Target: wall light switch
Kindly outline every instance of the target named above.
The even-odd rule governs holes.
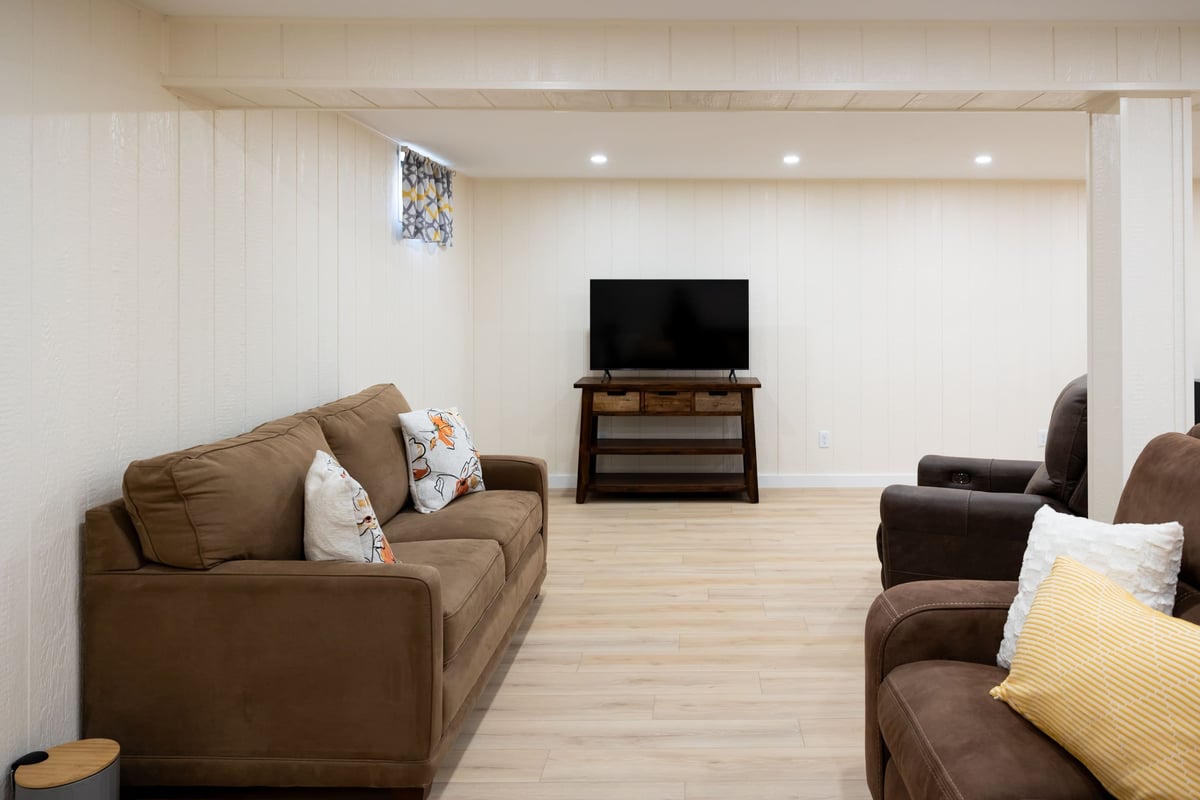
[[[1039,429],[1037,432],[1037,442],[1039,447],[1043,447],[1046,445],[1047,437],[1047,429]]]
[[[831,433],[828,431],[818,431],[818,448],[829,448],[831,445]]]

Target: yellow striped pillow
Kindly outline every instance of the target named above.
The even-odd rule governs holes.
[[[990,694],[1004,701],[1078,758],[1118,800],[1200,797],[1200,626],[1153,611],[1112,581],[1068,558],[1059,557],[1036,595],[1020,639],[1008,678]]]

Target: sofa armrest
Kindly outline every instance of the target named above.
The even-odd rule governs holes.
[[[124,766],[134,784],[156,783],[155,764],[175,758],[207,759],[211,766],[197,783],[237,785],[238,763],[311,760],[318,775],[336,762],[351,761],[368,770],[371,763],[420,761],[431,757],[442,734],[443,613],[439,572],[427,565],[248,560],[224,563],[204,571],[149,565],[133,571],[85,575],[83,605],[83,726],[86,737],[109,737],[121,742]]]
[[[548,475],[547,464],[543,459],[531,457],[507,455],[481,455],[480,460],[484,478],[484,484],[487,489],[499,489],[533,491],[539,495],[542,509],[542,526],[543,546],[548,547]]]
[[[988,459],[934,455],[926,455],[918,462],[917,485],[989,492],[1005,492],[1022,493],[1042,462],[1010,459]]]
[[[887,590],[877,597],[868,612],[865,628],[865,734],[867,776],[873,797],[883,797],[883,776],[887,755],[877,721],[877,691],[883,680],[892,669],[906,663],[930,660],[951,660],[994,664],[1010,606],[1017,590],[1017,582],[945,580],[907,583]]]
[[[895,485],[886,488],[881,496],[877,545],[883,569],[883,586],[888,587],[908,581],[932,579],[1016,580],[1035,513],[1042,505],[1051,505],[1055,510],[1070,513],[1064,506],[1039,495],[962,491],[944,488]]]

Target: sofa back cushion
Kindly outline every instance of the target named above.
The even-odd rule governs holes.
[[[1177,521],[1183,526],[1184,538],[1180,583],[1192,587],[1200,587],[1200,437],[1200,425],[1188,435],[1177,433],[1161,434],[1150,441],[1136,460],[1121,496],[1113,522],[1155,523]]]
[[[361,484],[369,496],[378,519],[382,522],[388,521],[403,507],[409,496],[408,462],[398,415],[411,410],[403,395],[393,384],[380,384],[331,403],[300,413],[299,417],[312,417],[318,421],[331,452],[344,469]]]
[[[330,448],[316,419],[291,417],[266,424],[240,436],[132,463],[125,472],[123,488],[126,505],[135,525],[145,558],[179,568],[206,569],[228,560],[251,559],[288,560],[303,559],[304,479],[316,451]]]

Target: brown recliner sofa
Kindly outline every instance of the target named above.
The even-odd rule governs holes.
[[[881,581],[884,588],[908,581],[945,579],[1012,580],[1016,579],[1035,512],[1045,504],[1060,512],[1087,516],[1087,392],[1086,375],[1069,382],[1056,399],[1047,431],[1044,462],[1003,459],[985,459],[927,455],[918,464],[917,486],[892,485],[881,494],[877,547],[881,565]]]
[[[422,796],[538,591],[546,573],[546,466],[539,458],[482,456],[485,491],[464,495],[433,515],[413,511],[408,496],[408,469],[397,414],[411,409],[395,386],[379,385],[341,400],[264,425],[235,438],[130,464],[125,476],[123,499],[86,512],[82,613],[83,733],[121,742],[124,791],[133,795],[140,786],[383,788],[395,796]],[[303,546],[303,480],[317,448],[331,452],[366,489],[399,564],[305,562]]]
[[[970,800],[1086,800],[1110,797],[1096,779],[1064,750],[1009,707],[989,696],[989,690],[1002,682],[1008,673],[995,662],[1009,608],[1017,589],[1016,582],[947,580],[905,583],[882,592],[868,612],[865,634],[866,676],[866,759],[868,786],[874,800],[966,798]],[[1174,615],[1200,625],[1200,438],[1199,425],[1188,434],[1167,433],[1152,440],[1137,460],[1121,497],[1114,521],[1149,523],[1179,521],[1184,526],[1185,540]]]

